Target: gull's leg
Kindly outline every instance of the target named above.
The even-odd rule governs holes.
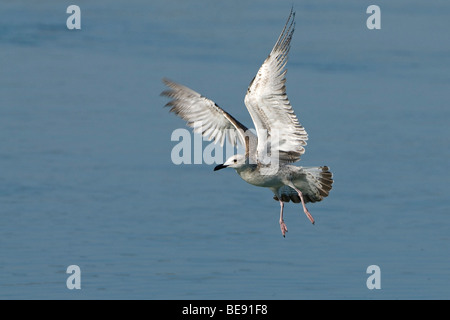
[[[292,187],[297,192],[301,200],[302,206],[303,206],[303,210],[306,215],[313,225],[315,224],[315,221],[311,214],[309,212],[305,205],[304,199],[301,191],[296,188],[292,182],[290,185],[290,187]]]
[[[284,222],[283,217],[283,213],[284,203],[280,200],[279,200],[281,208],[280,215],[280,219],[279,221],[280,227],[283,237],[285,237],[285,233],[288,231],[285,223]]]

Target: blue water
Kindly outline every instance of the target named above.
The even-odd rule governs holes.
[[[184,122],[162,107],[168,100],[158,95],[164,88],[160,78],[167,77],[187,85],[209,97],[249,127],[252,122],[243,104],[246,88],[277,39],[293,1],[159,1],[111,1],[99,3],[78,0],[82,12],[81,31],[69,31],[66,27],[66,4],[53,1],[3,1],[0,5],[0,299],[450,299],[450,212],[448,163],[449,153],[450,43],[448,39],[450,2],[446,1],[376,1],[381,8],[382,29],[369,31],[366,27],[368,1],[294,1],[297,23],[288,65],[287,91],[296,113],[310,135],[302,166],[329,165],[335,176],[334,189],[325,201],[307,206],[316,219],[315,227],[309,223],[298,204],[284,207],[289,234],[283,239],[278,224],[279,207],[268,190],[248,185],[231,170],[213,171],[209,165],[173,165],[169,154],[176,143],[170,140],[172,130],[185,127]],[[74,263],[81,268],[81,290],[66,289],[66,268]],[[381,268],[381,290],[368,290],[366,268],[375,264]]]

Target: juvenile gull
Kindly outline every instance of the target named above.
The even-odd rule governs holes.
[[[226,135],[234,147],[239,142],[246,150],[245,155],[239,154],[231,156],[226,162],[215,167],[214,171],[229,167],[235,169],[242,179],[253,185],[271,189],[274,194],[274,198],[281,206],[279,223],[283,238],[287,231],[283,216],[284,203],[291,200],[295,203],[302,203],[303,210],[311,223],[315,223],[305,204],[309,202],[317,202],[328,196],[333,184],[332,174],[327,166],[313,167],[301,167],[290,164],[300,160],[308,136],[304,128],[299,122],[287,97],[285,86],[286,65],[295,23],[295,12],[291,9],[288,19],[275,45],[249,86],[244,101],[253,121],[257,135],[255,134],[211,100],[186,87],[166,79],[162,81],[170,88],[161,94],[173,99],[165,105],[171,107],[170,111],[176,114],[186,121],[188,125],[194,128],[194,132],[200,133],[210,140],[223,145]]]

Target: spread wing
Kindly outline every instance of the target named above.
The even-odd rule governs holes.
[[[304,148],[308,136],[305,130],[298,120],[286,94],[285,82],[286,82],[285,76],[287,71],[285,68],[288,58],[288,54],[295,25],[294,19],[296,14],[291,10],[289,17],[283,30],[271,52],[260,68],[257,74],[250,84],[244,101],[254,123],[258,136],[257,152],[259,161],[265,154],[278,155],[280,162],[294,162],[299,160],[301,155],[305,152]]]
[[[256,139],[256,136],[237,120],[211,100],[188,88],[164,78],[163,81],[170,89],[162,92],[161,95],[166,96],[173,99],[165,105],[171,107],[170,111],[176,114],[186,121],[188,126],[192,127],[196,133],[200,133],[207,138],[223,146],[226,135],[234,147],[238,141],[244,146],[246,141],[245,136],[249,136],[253,139]]]

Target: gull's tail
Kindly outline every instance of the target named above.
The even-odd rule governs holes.
[[[298,171],[294,175],[292,182],[302,193],[306,203],[311,202],[317,202],[328,196],[330,191],[332,188],[333,181],[332,174],[327,166],[322,166],[320,167],[297,167]],[[285,185],[279,189],[279,193],[283,202],[293,201],[295,203],[300,203],[300,199],[296,191],[290,187]],[[274,200],[279,201],[278,197],[274,195]]]
[[[332,174],[327,166],[322,166],[320,167],[302,168],[307,172],[314,178],[311,182],[317,189],[321,197],[315,197],[311,198],[311,202],[321,201],[321,200],[329,195],[329,193],[332,188],[333,181]]]

